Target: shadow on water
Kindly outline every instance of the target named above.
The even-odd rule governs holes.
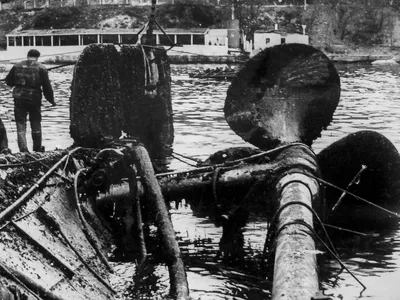
[[[266,231],[267,223],[254,216],[240,233],[242,238],[242,251],[239,256],[226,258],[220,251],[220,243],[222,235],[222,227],[216,227],[213,221],[208,217],[199,215],[195,216],[189,205],[183,201],[178,204],[176,208],[171,209],[171,216],[174,226],[178,230],[177,237],[186,269],[192,299],[213,300],[238,299],[236,300],[253,299],[270,299],[271,282],[265,279],[260,273],[260,265]],[[137,299],[165,299],[168,293],[169,285],[168,269],[162,262],[162,250],[153,245],[148,247],[152,249],[152,258],[148,263],[148,267],[143,271],[140,283],[132,284],[134,265],[130,264],[117,264],[117,270],[126,269],[125,273],[131,273],[132,277],[128,277],[125,286],[118,278],[119,286],[124,289],[125,296]]]

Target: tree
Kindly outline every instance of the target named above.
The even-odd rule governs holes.
[[[260,9],[262,5],[265,5],[265,0],[229,0],[229,4],[231,5],[232,9],[232,17],[239,20],[241,28],[243,29],[246,35],[252,35],[252,34],[258,26],[258,18],[260,15]]]

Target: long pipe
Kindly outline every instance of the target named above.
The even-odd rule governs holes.
[[[6,209],[0,213],[0,223],[1,223],[11,214],[16,210],[19,208],[28,201],[35,191],[39,188],[42,183],[46,181],[59,166],[71,155],[78,150],[82,148],[81,147],[77,147],[72,150],[67,154],[63,157],[55,164],[27,191],[18,199]]]
[[[277,220],[275,243],[274,273],[273,277],[272,300],[309,300],[316,295],[319,289],[317,264],[315,243],[311,232],[301,223],[305,223],[313,229],[313,215],[311,211],[304,206],[297,204],[290,205],[290,202],[303,202],[307,207],[312,207],[313,198],[317,199],[319,192],[319,187],[317,181],[303,174],[295,173],[283,177],[278,183],[276,187],[279,192],[279,207],[285,206],[279,213]]]
[[[169,271],[171,289],[170,292],[171,296],[175,299],[184,300],[189,299],[189,291],[186,273],[175,233],[164,198],[163,198],[161,190],[155,175],[151,160],[147,151],[143,146],[137,146],[133,148],[135,159],[135,164],[137,168],[138,174],[142,179],[142,183],[145,189],[145,194],[151,210],[153,210],[155,218],[155,222],[163,244],[164,254],[165,254]]]

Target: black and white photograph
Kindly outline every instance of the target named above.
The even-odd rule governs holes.
[[[400,0],[0,0],[0,300],[400,300],[400,185]]]

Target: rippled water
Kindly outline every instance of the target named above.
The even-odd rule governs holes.
[[[253,217],[243,230],[244,244],[244,261],[223,261],[218,252],[222,229],[217,227],[205,216],[195,216],[187,206],[183,206],[172,212],[172,218],[177,231],[188,273],[189,285],[193,299],[269,299],[271,283],[259,275],[259,257],[262,251],[268,224],[261,217]],[[364,129],[376,130],[388,137],[400,150],[400,136],[398,132],[400,125],[400,67],[360,65],[342,65],[338,67],[341,78],[342,88],[341,101],[335,113],[332,123],[313,146],[317,152],[336,140],[350,133]],[[173,65],[172,91],[174,113],[175,139],[173,147],[175,152],[201,159],[205,159],[210,154],[227,147],[247,145],[232,132],[224,120],[223,111],[224,99],[229,82],[201,79],[192,80],[187,74],[192,71],[217,66],[203,65]],[[378,237],[359,237],[348,239],[334,240],[343,261],[368,288],[363,292],[357,282],[328,255],[321,255],[320,269],[323,289],[337,299],[400,299],[397,285],[400,279],[400,229],[382,231]],[[69,88],[72,75],[72,66],[51,71],[58,107],[52,109],[47,102],[43,108],[43,120],[44,144],[48,150],[58,147],[62,148],[71,145],[72,141],[69,136]],[[142,293],[141,299],[162,299],[168,291],[168,278],[165,266],[158,266],[145,282],[152,287]],[[6,125],[11,149],[17,151],[15,126],[13,119],[13,105],[9,90],[0,84],[0,93],[1,101],[0,116]],[[130,294],[131,279],[135,268],[129,264],[116,264],[117,275],[114,279],[115,287],[123,294]],[[171,159],[171,169],[189,168],[179,161]]]

